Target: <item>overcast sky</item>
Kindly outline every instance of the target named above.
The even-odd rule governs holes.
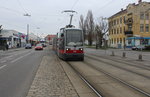
[[[32,32],[39,35],[54,34],[59,31],[59,29],[69,23],[69,15],[65,13],[62,13],[62,11],[70,9],[74,10],[78,12],[78,14],[75,14],[73,18],[73,23],[77,28],[79,23],[79,18],[82,13],[85,17],[86,15],[88,10],[92,10],[93,14],[95,19],[102,16],[105,17],[109,17],[119,11],[123,8],[125,9],[128,4],[131,3],[138,3],[138,0],[0,0],[0,25],[3,25],[3,28],[6,29],[13,29],[21,32],[26,33],[26,25],[29,24],[30,26],[30,32]],[[27,13],[31,15],[31,17],[24,16],[22,15],[26,13]],[[145,1],[150,2],[150,0],[142,0]],[[39,28],[41,29],[36,29]]]

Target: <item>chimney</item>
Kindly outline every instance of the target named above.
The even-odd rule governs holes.
[[[138,3],[141,3],[142,1],[143,0],[139,0]]]

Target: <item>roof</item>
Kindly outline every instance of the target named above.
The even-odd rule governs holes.
[[[125,9],[123,10],[122,10],[118,12],[110,17],[109,18],[109,19],[119,15],[122,14],[126,13],[128,11]]]

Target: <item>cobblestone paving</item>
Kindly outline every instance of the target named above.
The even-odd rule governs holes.
[[[60,65],[56,60],[56,59],[55,55],[50,55],[52,56],[44,56],[39,68],[35,77],[28,93],[27,97],[79,97],[71,83],[66,74]]]

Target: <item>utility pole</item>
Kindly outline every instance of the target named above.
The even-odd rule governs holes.
[[[29,24],[27,24],[27,43],[29,43]]]
[[[26,40],[28,44],[29,42],[29,24],[27,24],[27,40]],[[24,16],[31,17],[31,15],[27,13],[25,14],[24,15]]]

